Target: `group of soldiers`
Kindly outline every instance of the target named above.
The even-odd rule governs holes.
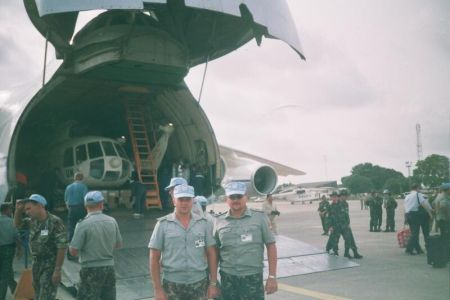
[[[383,192],[383,197],[376,191],[372,191],[365,201],[365,204],[369,206],[370,212],[370,232],[381,232],[382,218],[382,210],[384,206],[386,213],[386,226],[384,232],[395,232],[395,210],[397,207],[397,203],[395,199],[391,194],[389,190],[385,189]]]
[[[348,194],[347,190],[342,190],[338,192],[334,191],[330,194],[331,204],[327,201],[326,197],[322,197],[322,200],[319,204],[319,216],[320,214],[323,230],[323,235],[327,235],[330,233],[326,246],[326,250],[329,254],[332,249],[334,255],[339,255],[338,246],[341,234],[345,243],[345,250],[344,257],[359,259],[363,257],[358,252],[355,240],[350,225],[349,207],[347,201]],[[350,248],[353,252],[353,256],[350,255]]]
[[[247,199],[246,184],[241,182],[233,182],[226,185],[225,190],[229,210],[225,213],[213,217],[205,211],[207,200],[201,196],[195,197],[195,190],[182,178],[173,178],[166,188],[173,201],[174,211],[158,220],[148,244],[150,267],[155,299],[208,299],[220,296],[223,300],[232,299],[264,299],[265,293],[270,294],[277,291],[276,271],[277,263],[277,250],[274,236],[270,229],[269,221],[264,211],[252,209],[246,206]],[[77,175],[74,183],[66,188],[66,203],[69,210],[69,233],[61,219],[46,210],[47,202],[43,195],[35,194],[16,202],[14,218],[10,215],[0,218],[3,227],[3,219],[7,220],[11,242],[3,248],[1,244],[0,300],[5,298],[7,286],[12,284],[13,277],[12,262],[18,230],[27,229],[29,233],[29,247],[32,259],[32,283],[36,300],[55,299],[66,254],[79,262],[81,267],[77,298],[85,300],[94,299],[116,299],[114,260],[114,250],[122,246],[122,239],[116,219],[103,214],[104,198],[100,191],[83,192],[82,177]],[[70,229],[80,204],[71,197],[83,197],[83,207],[88,214],[76,223],[72,231]],[[263,275],[264,246],[267,250],[269,273],[265,286]],[[220,267],[221,284],[218,283],[218,271]],[[3,261],[7,255],[8,262]],[[2,251],[7,248],[12,251]]]

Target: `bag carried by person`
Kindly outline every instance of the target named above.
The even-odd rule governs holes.
[[[446,247],[445,239],[438,235],[430,235],[428,240],[427,251],[427,263],[431,265],[436,268],[442,268],[446,266],[449,259],[448,254]]]
[[[409,228],[405,228],[403,229],[397,233],[397,237],[398,243],[400,248],[405,248],[411,235],[411,232]]]

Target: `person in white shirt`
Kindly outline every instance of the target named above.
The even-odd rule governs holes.
[[[428,239],[430,230],[429,227],[429,218],[433,218],[433,210],[428,201],[418,190],[418,185],[414,184],[411,188],[411,192],[405,197],[404,201],[404,205],[406,220],[410,227],[411,232],[411,236],[406,247],[405,253],[410,254],[408,255],[422,254],[423,252],[419,242],[419,233],[421,227],[424,237],[425,243],[425,247],[427,247]],[[413,253],[415,249],[416,253]]]

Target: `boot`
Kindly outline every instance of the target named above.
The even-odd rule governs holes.
[[[337,256],[339,256],[338,250],[337,249],[333,249],[333,254]]]
[[[374,232],[374,230],[373,225],[370,225],[370,230],[368,231],[373,232]]]
[[[352,257],[349,253],[349,248],[345,248],[345,252],[344,257],[351,259]]]
[[[356,259],[360,259],[364,257],[363,256],[359,254],[356,248],[351,249],[353,250],[353,252],[354,256],[352,256]]]

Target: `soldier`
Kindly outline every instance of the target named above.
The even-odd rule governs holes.
[[[66,187],[64,198],[68,211],[68,237],[69,241],[71,241],[74,231],[76,225],[79,220],[85,217],[86,213],[84,205],[84,198],[88,191],[87,186],[82,182],[83,178],[83,174],[78,172],[74,176],[74,182]]]
[[[230,208],[229,211],[217,217],[214,228],[215,236],[219,252],[220,270],[223,300],[248,299],[256,300],[264,298],[264,290],[268,295],[276,292],[278,288],[276,278],[277,256],[277,250],[275,242],[275,238],[269,228],[269,222],[263,211],[251,209],[247,208],[246,203],[247,199],[246,190],[246,184],[241,182],[231,182],[225,186],[225,191],[227,198],[227,203]],[[263,272],[264,246],[266,245],[268,261],[268,277],[265,288],[263,284]]]
[[[331,249],[334,255],[338,255],[338,247],[340,235],[341,235],[340,228],[338,225],[338,216],[339,212],[338,199],[338,195],[336,191],[333,191],[330,196],[332,202],[328,209],[327,216],[328,214],[328,225],[329,225],[328,229],[331,233],[328,239],[326,247],[326,251],[328,254]]]
[[[395,210],[397,207],[397,203],[394,197],[390,194],[389,190],[385,189],[383,192],[384,197],[383,198],[384,206],[386,210],[386,227],[384,231],[385,232],[395,232]]]
[[[14,280],[13,267],[13,261],[15,253],[16,246],[18,246],[18,231],[14,226],[13,221],[11,217],[12,212],[12,208],[10,203],[4,203],[0,205],[0,299],[5,300],[8,284],[13,295],[15,288],[17,284]]]
[[[61,268],[64,261],[65,252],[67,248],[67,240],[66,231],[62,220],[58,217],[46,211],[45,207],[47,203],[45,198],[37,194],[32,194],[29,198],[16,202],[16,211],[14,217],[14,224],[19,229],[29,229],[29,244],[32,257],[32,267],[33,287],[35,291],[35,299],[39,300],[55,299],[57,288],[61,279]],[[23,218],[24,212],[30,217]]]
[[[318,210],[322,225],[323,231],[322,235],[328,235],[328,213],[330,205],[325,195],[322,196],[322,200],[319,204],[319,206]]]
[[[217,258],[214,239],[212,233],[212,224],[206,218],[191,212],[193,204],[194,188],[185,184],[175,186],[173,193],[173,200],[175,208],[175,212],[158,219],[149,242],[150,254],[150,271],[156,300],[169,299],[193,299],[197,300],[218,297],[217,278]],[[209,272],[209,283],[206,272],[207,268]],[[160,278],[162,272],[162,284]]]
[[[363,257],[358,253],[356,244],[350,225],[349,208],[348,204],[346,200],[348,196],[347,190],[341,190],[339,195],[338,206],[339,207],[338,211],[338,215],[335,221],[335,226],[339,228],[340,231],[345,242],[345,252],[344,257],[351,258],[349,251],[351,248],[353,252],[353,258],[359,259]]]
[[[70,251],[72,256],[79,256],[81,266],[80,275],[80,283],[77,298],[81,300],[97,299],[112,300],[116,299],[116,294],[114,262],[114,249],[118,248],[122,246],[122,239],[118,225],[115,219],[102,213],[104,202],[104,198],[101,192],[97,191],[92,191],[87,193],[84,200],[86,209],[88,213],[84,219],[79,221],[76,226],[73,238],[70,244]]]
[[[381,230],[380,228],[382,220],[381,221],[382,214],[382,210],[383,200],[376,191],[372,191],[371,195],[370,196],[367,200],[367,204],[369,205],[370,213],[370,232],[380,232]]]
[[[280,213],[277,209],[276,205],[273,203],[273,199],[271,194],[267,194],[266,199],[263,204],[263,208],[262,206],[264,212],[268,217],[270,224],[270,228],[275,235],[277,234],[277,225],[275,219],[276,217],[280,215]]]
[[[203,196],[196,196],[194,199],[201,207],[203,213],[207,220],[212,223],[214,222],[214,218],[210,213],[206,211],[206,208],[208,204],[208,200]]]

